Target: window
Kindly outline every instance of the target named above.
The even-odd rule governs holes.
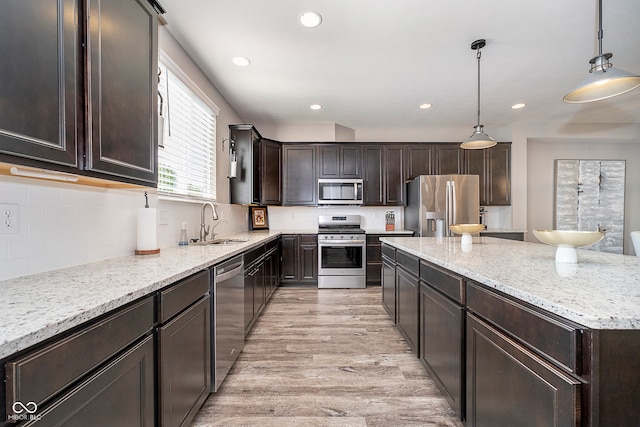
[[[158,193],[162,195],[200,199],[216,200],[216,119],[219,109],[167,55],[160,51],[159,62],[160,79],[158,89],[162,97],[161,107],[164,125],[162,142],[158,150]]]

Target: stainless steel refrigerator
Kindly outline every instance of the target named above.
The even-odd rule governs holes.
[[[407,205],[404,211],[405,229],[414,231],[414,236],[425,237],[452,236],[449,225],[458,224],[474,224],[479,223],[479,175],[422,175],[407,183]]]

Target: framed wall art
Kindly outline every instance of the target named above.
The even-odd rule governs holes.
[[[249,230],[260,229],[268,229],[268,212],[266,206],[249,206]]]

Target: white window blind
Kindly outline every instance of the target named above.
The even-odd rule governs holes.
[[[173,63],[164,53],[160,51],[159,60],[160,78],[158,89],[163,99],[162,112],[164,119],[164,134],[163,143],[158,150],[158,190],[159,194],[187,198],[216,200],[216,119],[219,109],[195,84],[192,80]]]

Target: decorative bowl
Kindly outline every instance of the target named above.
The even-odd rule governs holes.
[[[464,245],[468,245],[472,244],[471,234],[477,233],[481,231],[485,228],[485,224],[455,224],[449,226],[450,230],[457,234],[462,234],[461,243]]]
[[[585,231],[563,230],[533,230],[533,233],[537,239],[546,244],[557,247],[556,254],[556,262],[567,263],[577,263],[577,253],[575,248],[593,245],[603,239],[605,235],[605,231]]]
[[[477,233],[485,229],[485,224],[456,224],[454,225],[450,225],[449,227],[454,233],[459,234],[472,234]]]

